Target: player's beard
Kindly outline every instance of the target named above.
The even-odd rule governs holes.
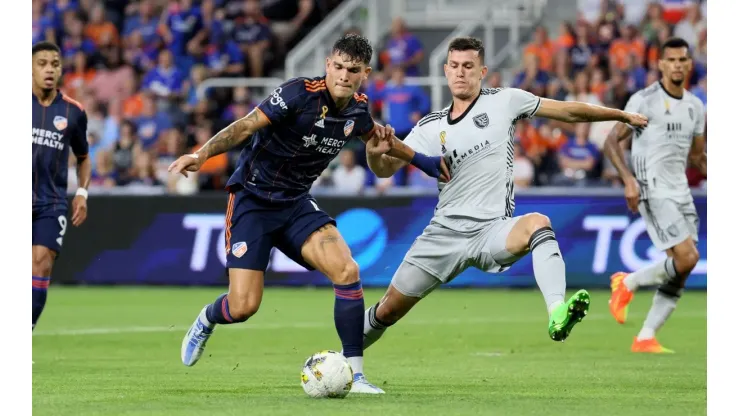
[[[678,79],[671,78],[671,80],[670,80],[673,85],[677,87],[683,85],[686,78],[682,77]]]

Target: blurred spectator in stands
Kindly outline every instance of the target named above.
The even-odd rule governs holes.
[[[355,163],[355,152],[344,148],[339,154],[340,164],[332,174],[332,180],[334,188],[340,191],[353,193],[357,194],[361,193],[366,181],[367,173],[365,169]]]
[[[617,0],[619,7],[618,5],[619,14],[622,18],[623,23],[629,25],[640,26],[641,23],[646,14],[649,4],[648,0]]]
[[[221,119],[227,124],[229,124],[236,120],[245,116],[259,103],[253,99],[250,90],[246,87],[235,87],[233,90],[233,96],[231,101],[223,113]]]
[[[264,74],[264,56],[270,45],[271,32],[263,17],[257,0],[246,0],[244,3],[243,16],[237,22],[233,32],[233,40],[240,46],[242,54],[248,58],[250,71],[248,76],[255,77],[262,77]]]
[[[570,93],[566,97],[566,101],[577,101],[597,105],[603,105],[603,103],[598,96],[590,91],[589,84],[589,75],[584,71],[576,73]]]
[[[579,15],[578,14],[579,19],[588,23],[592,25],[596,24],[601,18],[603,14],[603,0],[578,0],[577,4]]]
[[[486,85],[489,88],[501,88],[503,87],[502,82],[502,77],[501,72],[493,70],[492,70],[490,71],[489,71],[487,76]]]
[[[135,131],[136,127],[130,120],[124,120],[120,126],[120,138],[115,144],[113,151],[113,168],[120,182],[126,183],[130,181],[134,173],[134,156],[138,149],[139,144]]]
[[[160,25],[160,30],[162,38],[167,46],[178,62],[178,65],[184,65],[186,70],[190,68],[186,63],[191,61],[188,56],[188,52],[204,41],[207,33],[204,29],[202,20],[199,8],[193,4],[193,0],[181,0],[171,2],[168,6],[164,18],[164,24]]]
[[[153,148],[157,143],[160,137],[164,132],[172,127],[171,123],[167,114],[161,111],[157,111],[156,105],[152,97],[148,95],[144,95],[141,115],[134,120],[137,126],[137,134],[140,139],[143,150],[148,150]]]
[[[199,87],[204,80],[208,78],[208,70],[203,64],[196,64],[191,68],[190,77],[186,83],[186,99],[182,106],[184,112],[192,112],[199,100],[197,93]],[[208,96],[208,89],[206,92],[206,96]]]
[[[560,24],[559,30],[559,36],[555,42],[555,46],[556,50],[564,49],[569,50],[575,45],[576,33],[574,28],[571,22],[565,21]]]
[[[522,145],[518,142],[514,142],[514,149],[513,176],[515,188],[527,188],[531,186],[533,182],[535,173],[534,165],[523,153]]]
[[[400,66],[405,69],[405,74],[408,76],[416,77],[421,75],[419,65],[424,57],[423,46],[417,37],[408,31],[404,19],[397,17],[392,21],[390,37],[385,45],[385,49],[381,53],[381,60],[388,75],[393,67]]]
[[[123,63],[120,49],[113,47],[105,58],[103,65],[99,66],[95,77],[89,86],[96,99],[107,104],[110,100],[118,99],[125,94],[125,81],[135,76],[135,72],[131,67]]]
[[[123,120],[122,107],[122,101],[118,98],[117,98],[110,101],[107,107],[107,113],[104,119],[101,140],[101,146],[107,149],[113,148],[120,135],[120,125]]]
[[[691,92],[699,98],[703,103],[706,108],[707,102],[707,78],[705,77],[699,80],[698,84],[691,89]]]
[[[660,3],[656,2],[652,2],[648,7],[647,12],[640,27],[640,32],[647,43],[652,43],[658,40],[658,34],[661,29],[668,27],[663,18],[663,12]]]
[[[124,60],[127,64],[135,68],[140,73],[147,73],[155,68],[160,51],[158,47],[155,43],[144,43],[144,38],[141,32],[135,30],[127,39],[125,48],[123,52]]]
[[[90,186],[91,190],[96,189],[106,189],[111,188],[117,185],[117,176],[114,169],[112,153],[110,151],[102,150],[96,153],[96,159],[95,168],[92,173],[91,177]]]
[[[646,82],[647,72],[644,67],[638,61],[638,59],[633,53],[628,56],[628,64],[625,75],[627,80],[627,87],[630,92],[635,92],[646,87]]]
[[[603,102],[607,89],[606,77],[604,71],[600,68],[595,68],[592,73],[589,85],[590,92],[598,97],[599,101]]]
[[[278,41],[278,47],[281,53],[285,53],[299,42],[317,25],[321,22],[322,16],[322,12],[318,5],[319,2],[315,0],[254,0],[257,5],[261,7],[261,14],[269,21],[270,27],[270,31],[275,34]],[[248,2],[254,1],[252,0],[245,0]]]
[[[121,98],[123,101],[122,105],[123,117],[129,119],[138,117],[141,113],[143,109],[143,93],[138,89],[137,80],[135,77],[130,77],[123,81],[123,87]]]
[[[140,0],[138,3],[138,13],[126,17],[124,25],[123,34],[127,44],[130,42],[130,38],[135,34],[140,35],[142,45],[152,46],[156,48],[161,42],[161,38],[158,32],[159,21],[155,16],[152,0]]]
[[[540,96],[544,96],[546,87],[549,81],[549,76],[547,72],[541,69],[541,65],[538,65],[538,55],[531,53],[523,55],[523,70],[518,73],[514,78],[513,82],[513,86],[530,92],[533,94]]]
[[[680,37],[686,40],[692,50],[697,46],[699,39],[699,33],[707,27],[707,23],[702,14],[698,3],[694,2],[688,6],[685,18],[678,23],[674,29],[674,36]]]
[[[159,54],[157,66],[146,74],[142,82],[142,87],[146,90],[162,100],[173,100],[179,98],[184,92],[183,88],[185,80],[183,75],[178,68],[174,65],[172,52],[164,48]]]
[[[47,40],[56,43],[56,30],[52,16],[48,13],[44,13],[45,5],[43,0],[33,0],[32,7],[32,41],[34,44],[43,40]]]
[[[119,44],[119,35],[118,30],[112,22],[106,20],[104,4],[100,2],[93,4],[90,15],[90,20],[85,30],[85,36],[93,41],[97,47],[101,47]]]
[[[575,128],[575,137],[567,142],[560,150],[559,156],[559,160],[562,173],[558,175],[557,182],[561,184],[574,184],[583,180],[599,176],[596,170],[598,164],[600,160],[600,153],[595,145],[589,142],[588,138],[590,126],[590,123],[578,123]]]
[[[209,38],[209,42],[205,50],[205,61],[209,70],[208,77],[238,77],[243,76],[245,72],[244,57],[240,45],[231,39],[223,32],[218,34],[212,34]],[[252,62],[252,57],[249,61]]]
[[[369,101],[382,100],[383,104],[382,119],[393,126],[397,137],[403,140],[419,120],[430,111],[430,100],[426,92],[420,86],[406,84],[404,68],[396,65],[391,71],[391,78],[382,88],[377,89],[371,84],[367,91]]]
[[[540,70],[546,72],[551,71],[553,67],[553,59],[555,51],[555,45],[549,40],[547,31],[543,26],[539,26],[535,30],[532,43],[531,41],[525,48],[523,52],[524,56],[533,55],[537,57],[537,63]]]
[[[594,54],[594,50],[589,32],[589,28],[586,24],[580,23],[576,26],[576,34],[574,46],[569,51],[570,59],[572,66],[572,71],[579,72],[587,68],[592,56]]]
[[[163,183],[156,177],[156,170],[154,158],[150,152],[144,151],[137,152],[134,161],[134,173],[125,186],[135,188],[142,187],[146,188],[153,187],[162,187]]]
[[[698,37],[697,45],[693,52],[693,63],[695,67],[701,66],[706,77],[707,59],[707,30],[706,28],[699,32]]]
[[[622,26],[620,29],[620,37],[614,40],[611,44],[609,51],[609,60],[611,70],[617,69],[623,71],[627,70],[630,65],[630,56],[634,56],[640,64],[644,61],[645,53],[645,44],[642,38],[638,36],[636,28],[632,26]]]
[[[664,26],[660,28],[657,34],[657,38],[649,44],[648,48],[647,59],[647,67],[650,69],[658,70],[658,63],[660,55],[660,49],[662,44],[666,42],[671,35],[671,30],[669,26]],[[687,76],[687,80],[689,79]]]
[[[69,63],[73,62],[74,56],[77,52],[81,51],[90,57],[96,53],[96,45],[90,40],[85,38],[83,34],[84,24],[80,17],[76,13],[71,13],[67,19],[65,16],[65,34],[60,45],[65,63]]]
[[[609,107],[620,109],[625,109],[627,102],[632,95],[628,88],[626,79],[624,73],[618,70],[611,73],[611,77],[607,83],[608,87],[604,95],[604,103]]]
[[[83,92],[86,86],[91,84],[95,77],[96,71],[92,68],[88,66],[87,56],[83,51],[78,51],[74,56],[73,69],[63,74],[63,85],[62,87],[66,95],[74,99],[78,99]]]

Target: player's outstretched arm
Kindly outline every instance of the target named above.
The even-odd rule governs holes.
[[[615,167],[623,181],[625,188],[625,196],[629,209],[633,212],[637,212],[639,200],[639,186],[634,176],[627,165],[623,150],[619,143],[630,138],[634,132],[627,124],[621,123],[617,123],[610,132],[604,144],[604,152]]]
[[[431,157],[416,151],[395,136],[394,130],[390,125],[382,126],[376,123],[375,129],[369,133],[361,137],[366,144],[366,152],[368,164],[375,175],[382,178],[390,177],[403,167],[410,164],[415,166],[430,176],[446,182],[451,178],[443,157]]]
[[[563,101],[541,98],[540,104],[534,115],[537,116],[571,123],[584,122],[607,121],[619,121],[637,127],[644,127],[647,123],[647,118],[643,115],[605,107],[581,102],[571,101]]]
[[[225,152],[237,146],[257,131],[269,125],[270,121],[259,109],[255,108],[246,116],[234,122],[222,130],[213,137],[195,153],[182,156],[169,166],[168,171],[174,173],[181,173],[187,177],[187,172],[194,172],[198,170],[207,159]]]
[[[689,163],[693,166],[699,169],[703,176],[706,177],[707,175],[707,165],[706,144],[704,135],[695,135],[693,141],[691,149],[689,155]]]

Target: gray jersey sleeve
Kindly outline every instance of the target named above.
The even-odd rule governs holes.
[[[509,108],[512,113],[512,119],[532,118],[540,107],[541,98],[529,92],[515,88],[508,88],[507,91],[509,95]]]
[[[704,135],[705,131],[705,111],[703,103],[698,99],[694,99],[694,104],[695,122],[696,120],[694,131],[694,136],[700,136]]]
[[[435,136],[432,126],[436,126],[436,121],[428,121],[422,118],[407,136],[403,142],[415,151],[430,156],[442,156],[441,146],[439,144],[438,138],[435,142],[435,137],[439,135],[438,131]]]

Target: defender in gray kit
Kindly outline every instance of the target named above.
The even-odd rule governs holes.
[[[513,217],[515,205],[513,177],[513,133],[517,120],[537,116],[571,122],[618,120],[637,127],[645,127],[647,120],[641,115],[578,102],[565,102],[543,99],[523,90],[512,88],[481,89],[481,83],[488,70],[483,64],[484,48],[480,40],[473,38],[457,38],[450,43],[444,71],[454,100],[450,107],[430,114],[421,119],[405,140],[406,144],[417,151],[444,157],[451,179],[440,186],[439,202],[431,222],[413,244],[394,276],[390,286],[381,301],[367,310],[365,316],[365,349],[381,337],[386,328],[398,321],[421,299],[440,285],[450,281],[470,266],[492,273],[505,271],[527,253],[532,252],[535,278],[543,294],[549,313],[549,334],[552,340],[561,341],[566,339],[574,325],[586,315],[590,301],[589,293],[582,289],[565,301],[565,265],[549,217],[536,213]],[[368,164],[378,177],[389,177],[406,164],[371,150],[378,140],[368,142]]]

